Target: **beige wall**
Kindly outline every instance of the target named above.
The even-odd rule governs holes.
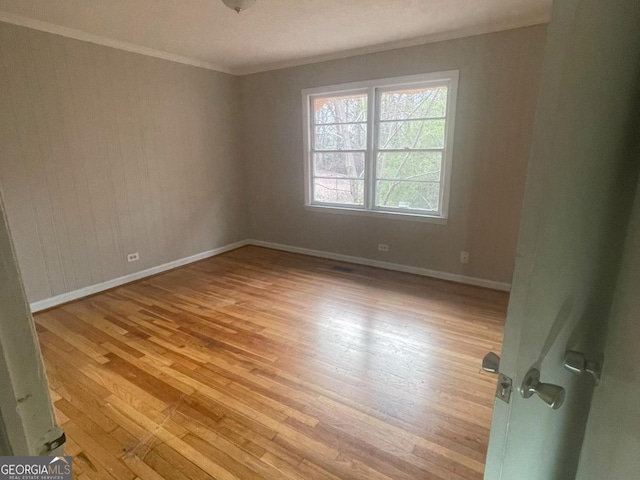
[[[237,77],[108,48],[11,25],[0,23],[0,182],[29,301],[37,301],[242,240],[247,237],[243,173],[238,156],[238,84]],[[132,252],[140,253],[140,261],[127,264],[125,255]]]
[[[326,62],[241,77],[242,93],[244,158],[248,167],[251,231],[252,238],[302,247],[381,260],[502,282],[511,282],[525,178],[546,30],[545,26],[532,27]],[[304,197],[301,90],[310,87],[454,69],[460,69],[449,223],[444,225],[306,211],[303,207]],[[458,262],[461,249],[471,252],[471,261],[465,267]],[[390,253],[378,253],[377,243],[390,244]]]
[[[526,168],[546,27],[538,26],[241,77],[237,77],[138,55],[0,22],[0,182],[29,300],[35,302],[249,238],[369,258],[503,282],[511,279]],[[309,212],[303,209],[303,177],[301,89],[315,86],[451,69],[460,69],[450,220],[446,225]],[[467,267],[459,264],[459,250],[469,250],[472,259]],[[126,253],[140,252],[139,262],[126,263]],[[390,253],[377,253],[377,243],[389,243]]]

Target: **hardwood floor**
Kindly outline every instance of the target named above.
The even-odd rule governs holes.
[[[68,436],[67,453],[74,456],[75,478],[110,479],[301,479],[424,479],[465,480],[482,478],[496,377],[480,372],[481,359],[488,350],[500,351],[507,300],[505,293],[404,274],[255,247],[246,247],[35,315],[35,319],[58,418]]]

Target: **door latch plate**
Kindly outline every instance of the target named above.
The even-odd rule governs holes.
[[[512,390],[512,379],[504,374],[500,373],[498,379],[495,397],[509,404]]]

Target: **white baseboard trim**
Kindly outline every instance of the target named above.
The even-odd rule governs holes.
[[[241,241],[144,270],[59,295],[42,300],[30,303],[31,312],[34,313],[85,297],[147,277],[191,263],[218,255],[248,245],[252,245],[311,256],[386,269],[408,273],[503,291],[510,291],[510,284],[434,270],[375,260],[359,257],[304,248],[258,240],[249,239]]]
[[[244,240],[238,242],[180,259],[158,266],[147,269],[100,283],[42,300],[30,303],[32,313],[40,311],[106,290],[169,270],[204,259],[219,255],[226,252],[239,248],[248,244],[248,241]]]
[[[510,283],[505,283],[473,277],[416,267],[353,256],[322,251],[252,239],[247,241],[247,244],[300,254],[346,262],[413,274],[470,285],[488,288],[503,291],[510,291],[511,287]]]

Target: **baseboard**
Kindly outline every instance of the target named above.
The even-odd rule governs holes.
[[[103,282],[42,300],[31,303],[30,306],[32,313],[40,311],[103,291],[137,280],[147,277],[191,263],[204,259],[216,256],[229,251],[239,248],[248,244],[248,241],[244,240],[238,242],[180,259],[161,265]]]
[[[374,267],[424,276],[503,291],[510,291],[510,284],[422,268],[352,256],[257,240],[250,239],[241,241],[197,254],[134,273],[35,302],[30,303],[30,308],[33,313],[47,309],[131,282],[207,258],[213,257],[246,245],[254,245],[284,251]]]
[[[292,246],[288,245],[256,240],[247,240],[247,244],[300,254],[346,262],[413,274],[470,285],[477,286],[503,291],[510,291],[511,287],[509,283],[498,282],[490,280],[416,267],[353,256]]]

